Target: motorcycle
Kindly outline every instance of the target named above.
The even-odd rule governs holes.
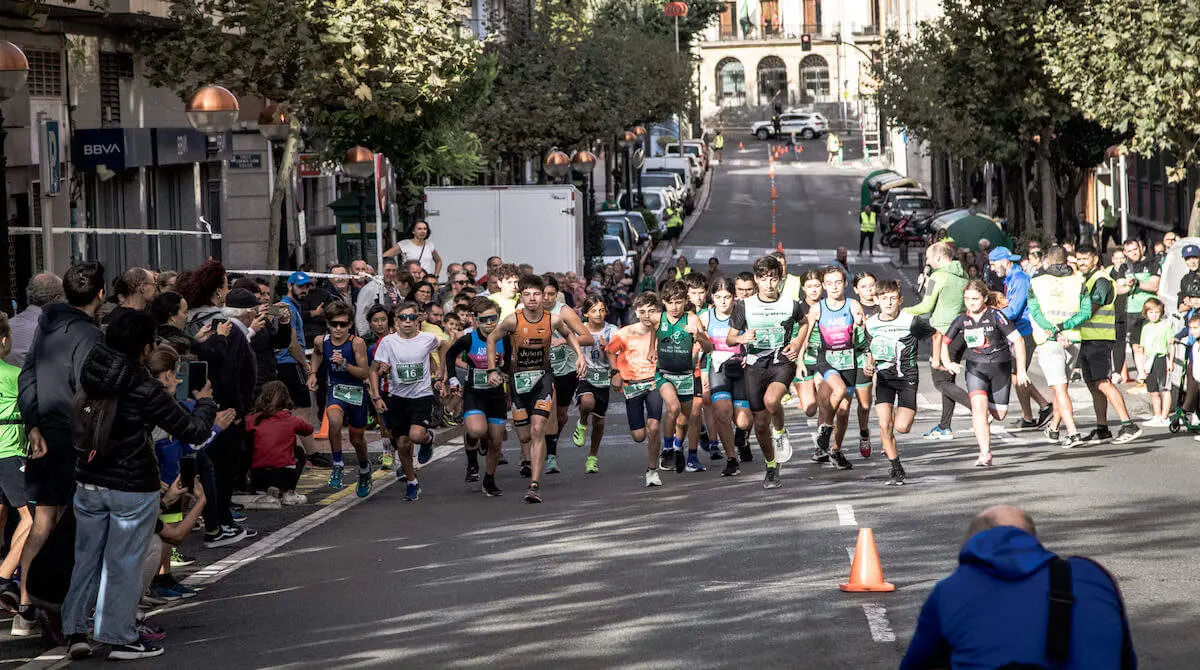
[[[904,216],[893,225],[885,227],[881,240],[884,245],[891,248],[898,248],[903,245],[916,246],[925,246],[927,242],[928,222],[913,222],[911,216]]]

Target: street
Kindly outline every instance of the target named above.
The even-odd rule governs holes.
[[[1020,413],[1015,398],[1005,427],[996,426],[996,466],[972,468],[976,450],[965,413],[956,417],[954,441],[926,442],[920,436],[937,422],[940,400],[923,368],[920,410],[912,432],[899,440],[910,484],[885,488],[889,467],[877,444],[870,460],[858,456],[853,412],[846,446],[855,469],[844,472],[809,462],[816,422],[789,407],[788,426],[795,455],[782,470],[783,488],[763,491],[761,453],[735,478],[720,478],[721,461],[703,460],[709,471],[692,474],[663,473],[662,489],[642,488],[646,449],[630,439],[621,402],[613,401],[597,474],[583,474],[585,450],[572,447],[568,428],[558,446],[562,473],[543,478],[544,505],[525,505],[519,498],[527,482],[517,474],[518,446],[511,430],[497,482],[505,495],[486,499],[477,483],[464,485],[462,452],[449,445],[421,472],[422,498],[406,504],[401,485],[383,486],[361,503],[304,508],[327,514],[306,533],[208,584],[197,598],[168,606],[152,618],[168,632],[164,659],[135,662],[132,667],[304,668],[351,667],[628,668],[895,668],[913,632],[920,607],[935,582],[953,571],[969,517],[991,504],[1011,503],[1029,510],[1047,547],[1061,554],[1095,557],[1117,577],[1126,599],[1136,649],[1144,667],[1181,668],[1196,662],[1193,623],[1200,615],[1200,582],[1192,571],[1200,513],[1194,501],[1200,444],[1153,427],[1131,444],[1064,450],[1046,443],[1039,432],[1012,428]],[[792,274],[831,260],[838,247],[848,247],[851,269],[911,280],[916,269],[899,270],[891,248],[858,259],[856,217],[861,179],[869,170],[857,160],[826,167],[822,141],[804,142],[800,161],[776,164],[776,232],[772,236],[768,143],[730,138],[714,175],[710,203],[680,249],[697,270],[714,254],[727,274],[747,268],[759,254],[783,245]],[[873,528],[885,576],[897,589],[885,594],[842,594],[858,529]],[[1076,421],[1090,427],[1094,416],[1085,388],[1075,384]],[[1132,413],[1147,416],[1145,395],[1129,397]],[[214,558],[193,539],[186,548],[207,563]],[[250,524],[288,512],[251,512]]]

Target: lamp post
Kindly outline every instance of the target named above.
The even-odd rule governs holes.
[[[632,130],[636,137],[636,142],[640,147],[642,151],[643,163],[645,158],[649,153],[648,140],[649,142],[649,134],[644,126],[639,125]],[[641,165],[636,166],[637,172],[637,185],[639,202],[644,202],[642,175]]]
[[[567,176],[571,167],[571,160],[569,156],[563,152],[557,149],[553,149],[544,157],[542,168],[546,175],[552,179],[561,179]]]
[[[617,144],[622,151],[623,164],[624,188],[627,201],[625,207],[626,211],[635,209],[632,191],[632,176],[630,170],[630,152],[637,141],[637,135],[631,131],[625,131],[618,137]],[[620,206],[620,201],[618,197],[618,206]]]
[[[586,177],[588,186],[585,204],[585,217],[590,221],[595,212],[594,193],[594,179],[593,172],[597,162],[596,156],[589,150],[576,151],[570,160],[571,168],[577,173]]]
[[[2,307],[8,314],[16,310],[12,295],[12,281],[9,247],[10,243],[7,184],[6,178],[7,159],[5,148],[7,132],[4,128],[4,121],[2,109],[0,109],[0,240],[3,240],[4,248],[0,250],[0,299],[3,303]],[[25,86],[29,68],[28,60],[20,48],[8,41],[0,41],[0,103],[11,98]]]
[[[355,181],[360,194],[358,213],[360,248],[362,260],[367,260],[367,247],[366,222],[363,204],[366,194],[365,182],[373,177],[375,172],[375,161],[374,152],[362,145],[353,147],[345,152],[342,163],[343,172]],[[376,236],[377,246],[382,233],[377,224]],[[377,272],[382,273],[382,264],[381,259],[378,264]],[[382,248],[377,248],[377,254],[382,254]]]
[[[198,90],[189,101],[185,109],[186,116],[190,125],[195,129],[211,137],[231,130],[237,121],[240,110],[239,102],[235,95],[227,89],[218,85],[208,85]],[[217,229],[211,239],[211,257],[221,260],[221,223],[218,219],[215,224]]]

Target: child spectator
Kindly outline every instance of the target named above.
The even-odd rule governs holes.
[[[1146,425],[1164,427],[1169,425],[1168,415],[1172,409],[1170,385],[1168,381],[1172,372],[1173,362],[1171,355],[1172,343],[1172,330],[1168,321],[1164,319],[1164,304],[1156,298],[1149,298],[1143,306],[1142,315],[1145,321],[1140,338],[1141,353],[1135,358],[1139,369],[1139,382],[1144,382],[1150,397],[1154,417],[1146,421]]]
[[[265,495],[254,501],[260,504],[273,504],[272,499],[284,505],[306,504],[306,496],[297,494],[295,490],[303,470],[306,450],[313,451],[312,437],[314,429],[308,422],[291,414],[292,404],[287,386],[278,380],[266,383],[255,402],[252,412],[246,419],[248,437],[253,441],[253,452],[251,464],[251,480],[254,491],[265,491]],[[297,436],[304,447],[297,445]]]
[[[1195,425],[1200,422],[1197,416],[1197,412],[1200,408],[1200,313],[1193,313],[1188,318],[1186,329],[1176,336],[1186,345],[1185,368],[1181,385],[1185,392],[1182,408],[1187,414],[1189,425]],[[1193,438],[1200,442],[1200,434]]]
[[[13,579],[25,542],[33,523],[32,513],[27,504],[28,499],[25,488],[25,464],[27,452],[27,441],[17,401],[19,368],[2,361],[12,350],[12,333],[7,316],[0,312],[0,528],[4,527],[5,512],[19,514],[19,519],[9,543],[8,552],[0,563],[0,604],[6,609],[17,610],[20,600],[20,588]]]

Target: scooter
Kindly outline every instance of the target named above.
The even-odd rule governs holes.
[[[918,229],[918,226],[913,224],[911,215],[902,218],[894,225],[886,229],[882,238],[882,243],[891,248],[897,248],[906,244],[910,245],[923,246],[926,241],[924,232]]]

